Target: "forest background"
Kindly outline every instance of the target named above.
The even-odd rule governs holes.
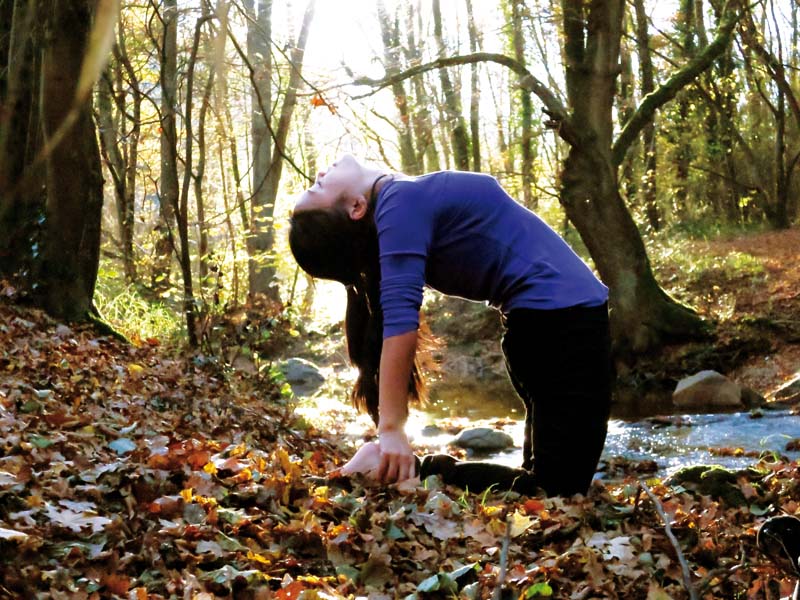
[[[80,320],[102,308],[118,326],[146,337],[164,335],[171,319],[149,327],[133,318],[130,311],[167,315],[180,305],[189,347],[213,338],[214,316],[261,297],[301,311],[312,307],[314,288],[288,260],[283,233],[292,199],[316,172],[343,151],[409,174],[448,168],[489,172],[526,206],[540,213],[584,254],[610,288],[616,355],[629,359],[673,341],[707,335],[710,323],[666,293],[654,275],[649,253],[672,253],[670,239],[740,227],[788,228],[797,214],[798,56],[797,3],[682,2],[649,6],[643,2],[581,3],[363,3],[199,2],[127,3],[107,0],[82,3],[5,2],[2,16],[4,125],[0,139],[0,252],[3,275],[20,277],[40,304],[55,316]]]
[[[693,367],[733,368],[746,358],[798,340],[797,237],[800,100],[799,2],[675,1],[418,0],[411,2],[239,0],[6,0],[0,7],[0,290],[13,306],[35,305],[46,312],[6,312],[0,333],[7,337],[3,404],[7,454],[39,460],[73,442],[50,431],[87,426],[79,402],[96,402],[104,442],[127,439],[151,370],[161,404],[164,381],[176,383],[176,363],[144,358],[158,346],[189,360],[178,388],[183,399],[204,388],[194,370],[211,364],[228,378],[237,369],[256,378],[238,394],[249,401],[270,398],[281,412],[281,384],[272,364],[325,323],[336,336],[343,311],[340,289],[313,283],[297,270],[286,248],[285,227],[293,199],[334,158],[344,152],[411,175],[442,168],[491,173],[523,204],[540,214],[588,260],[611,289],[615,351],[620,373],[631,381],[694,342],[689,353],[679,354],[670,377]],[[210,397],[203,437],[180,417],[164,454],[173,462],[142,460],[155,471],[206,468],[214,452],[259,462],[238,436],[253,417],[247,406],[232,417],[223,395]],[[60,380],[71,353],[91,361],[86,370],[124,357],[128,381],[112,385],[135,388],[126,425],[90,390],[68,394],[84,385],[83,374]],[[274,429],[267,427],[273,467],[290,483],[300,476],[282,448],[307,449],[312,437],[322,454],[303,454],[303,469],[321,471],[339,462],[342,454],[306,431],[298,438],[283,412]],[[133,345],[100,351],[88,332],[59,362],[41,362],[38,351],[70,336],[48,319],[72,323],[86,322]],[[655,593],[681,587],[678,562],[660,572],[657,589],[638,571],[594,573],[597,584]],[[691,539],[697,588],[762,589],[760,575],[703,571],[704,549]],[[101,589],[167,589],[169,576],[147,584],[133,563],[125,563],[122,580],[91,576]],[[179,489],[133,486],[133,497],[147,505],[152,522]],[[0,501],[12,485],[25,485],[35,511],[49,510],[14,459],[3,467],[17,479],[0,479]],[[33,557],[46,535],[0,526],[0,543],[18,543]],[[742,528],[714,549],[715,557],[735,555],[742,537],[753,547],[747,521],[727,515]],[[64,518],[93,514],[75,504],[48,513],[53,526],[70,529]],[[525,574],[528,590],[568,576],[548,570]],[[184,490],[165,511],[203,504],[201,492]],[[306,536],[336,539],[336,510],[329,521],[306,530]],[[90,451],[101,462],[134,451],[123,443]],[[348,581],[362,591],[376,565],[366,561]],[[638,508],[641,492],[626,490],[608,501]],[[565,530],[578,508],[549,505]],[[217,590],[232,593],[240,576],[224,571]],[[220,424],[233,417],[239,432],[220,443]],[[249,471],[221,484],[226,489],[253,482]],[[236,546],[237,564],[265,564]],[[24,589],[32,580],[5,572],[13,589]],[[768,240],[751,254],[735,239]],[[451,311],[438,312],[452,333],[460,328]],[[295,567],[273,557],[278,572],[297,574]],[[305,503],[328,501],[305,486]],[[775,489],[765,499],[747,518],[763,515]],[[21,441],[19,426],[45,428]],[[39,380],[16,376],[37,364]],[[710,514],[686,501],[684,514]],[[777,286],[767,278],[777,268],[785,276]],[[479,517],[491,524],[498,514],[481,510]],[[64,409],[50,405],[63,397],[74,398]],[[503,503],[503,515],[526,515]],[[11,508],[2,504],[0,514],[7,525]],[[541,522],[542,505],[528,506]],[[150,445],[143,433],[133,445]]]

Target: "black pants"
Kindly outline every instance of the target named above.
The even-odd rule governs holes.
[[[611,395],[611,374],[610,341],[607,305],[596,307],[575,307],[553,310],[513,310],[504,318],[505,332],[502,344],[509,375],[526,408],[525,433],[522,468],[518,469],[482,462],[459,462],[449,457],[427,457],[422,461],[421,476],[439,472],[445,481],[477,492],[490,486],[531,494],[540,488],[550,495],[567,495],[586,492],[590,485],[605,442]]]

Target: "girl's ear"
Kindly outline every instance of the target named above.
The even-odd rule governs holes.
[[[352,220],[360,220],[366,215],[368,208],[368,202],[365,196],[360,194],[352,197],[348,207],[348,214]]]

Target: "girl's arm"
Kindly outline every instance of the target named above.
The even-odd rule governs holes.
[[[377,475],[380,480],[386,482],[402,481],[415,476],[415,458],[404,429],[408,414],[408,384],[412,369],[416,350],[417,332],[415,330],[384,339],[380,364],[379,397],[379,432],[381,460]]]

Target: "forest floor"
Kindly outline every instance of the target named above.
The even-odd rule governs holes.
[[[641,472],[644,466],[620,460],[615,479],[594,483],[587,497],[561,498],[527,497],[511,493],[475,494],[441,486],[436,479],[382,488],[363,480],[323,479],[348,458],[338,436],[345,422],[322,429],[297,416],[286,386],[268,370],[252,373],[232,370],[207,357],[170,351],[153,339],[124,344],[85,327],[63,325],[20,303],[15,291],[0,281],[0,598],[278,598],[282,600],[365,597],[472,598],[609,598],[658,600],[696,598],[776,599],[789,594],[794,583],[756,550],[756,530],[766,518],[781,513],[800,514],[800,471],[797,464],[775,454],[753,458],[753,468],[696,481],[659,481]],[[765,356],[748,355],[738,368],[767,389],[798,368],[791,333],[798,306],[797,231],[771,236],[708,243],[707,254],[721,257],[723,278],[731,256],[764,254],[763,269],[748,257],[749,277],[730,286],[732,301],[707,268],[695,285],[710,289],[714,311],[752,308],[753,318],[733,322],[773,331]]]
[[[743,328],[749,327],[762,332],[769,342],[765,352],[757,352],[745,357],[728,372],[730,377],[768,397],[800,371],[800,228],[796,227],[785,231],[770,231],[751,235],[693,243],[690,252],[711,258],[709,266],[694,276],[689,287],[693,301],[701,313],[722,322],[722,338],[733,336]]]

